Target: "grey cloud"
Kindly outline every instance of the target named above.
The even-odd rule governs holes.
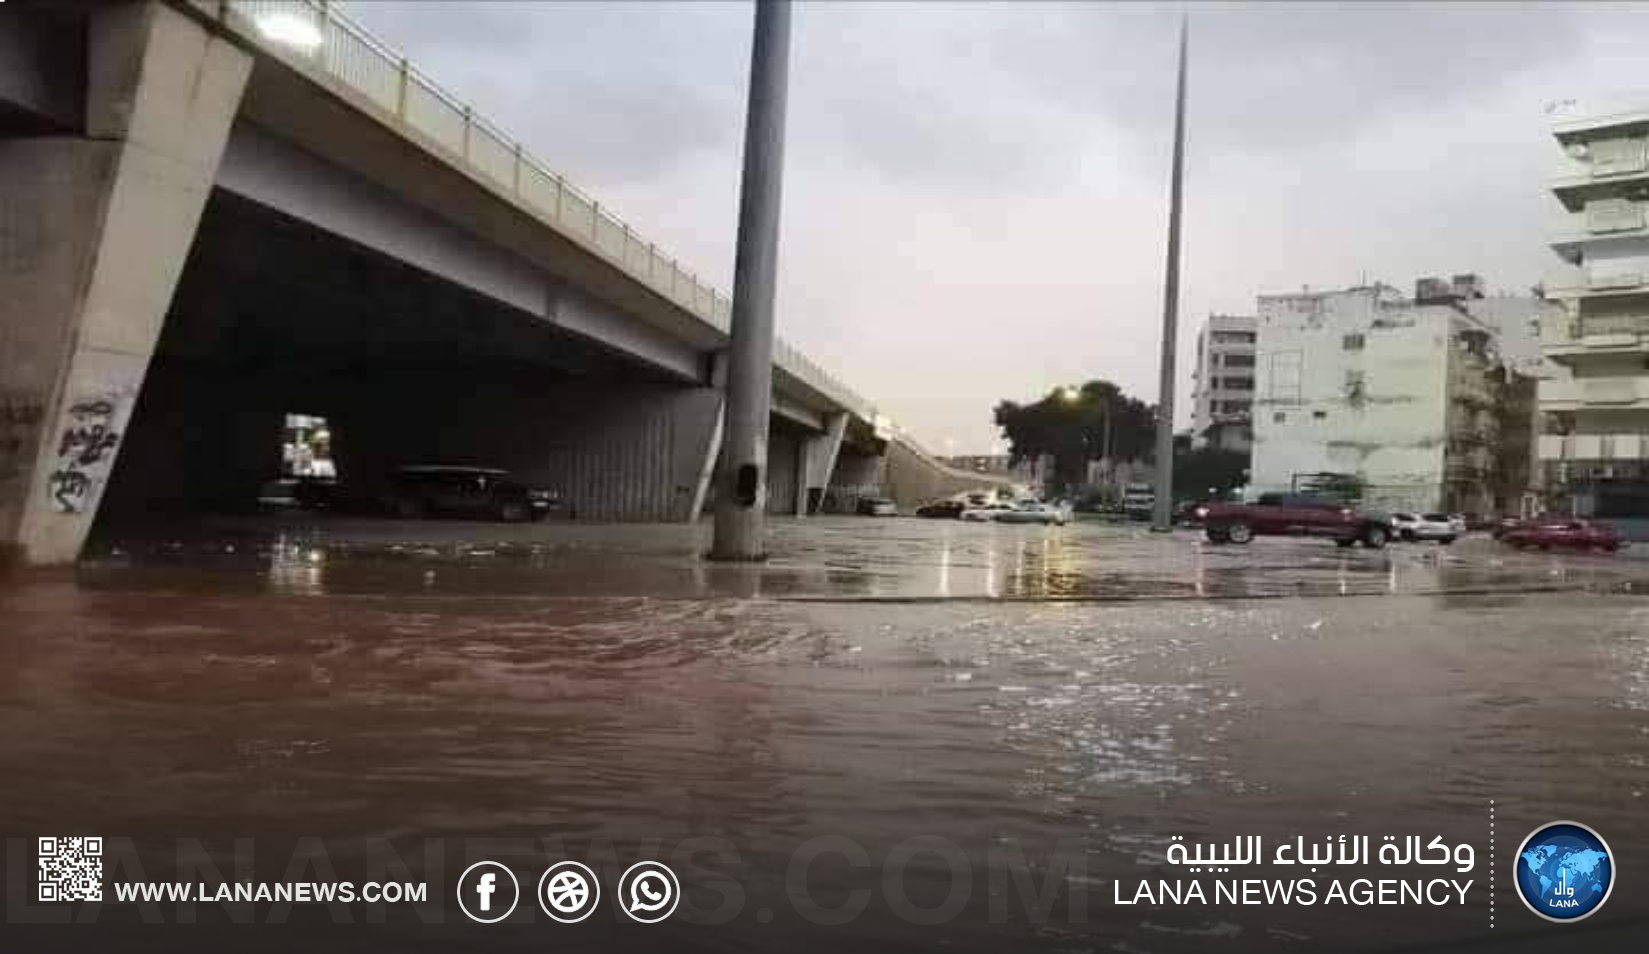
[[[1104,375],[1152,397],[1176,6],[1139,4],[799,3],[793,48],[780,329],[932,444],[954,435],[963,451],[989,447],[991,402],[1084,375]],[[1637,52],[1649,34],[1643,5],[1376,4],[1310,5],[1193,5],[1192,115],[1183,348],[1205,310],[1249,308],[1256,290],[1354,282],[1363,273],[1405,285],[1419,274],[1475,269],[1497,287],[1524,288],[1549,261],[1540,217],[1547,150],[1542,101],[1640,83]],[[470,3],[433,1],[350,4],[374,30],[648,233],[724,280],[729,271],[751,13],[749,4]],[[941,367],[913,374],[912,358],[930,359],[936,335],[949,343]]]
[[[654,176],[697,151],[737,148],[735,119],[742,104],[748,41],[748,10],[731,4],[619,3],[460,3],[375,0],[350,4],[350,12],[454,92],[529,146],[552,166],[591,187],[613,186]]]
[[[1634,8],[1607,6],[1408,3],[1338,4],[1266,3],[1191,6],[1192,119],[1200,142],[1264,153],[1339,142],[1399,111],[1436,109],[1484,95],[1516,77],[1573,56],[1584,47],[1590,28],[1646,29]],[[994,54],[1007,73],[1023,81],[1022,93],[1052,98],[1109,119],[1132,131],[1160,130],[1168,123],[1177,12],[1173,8],[1070,4],[1044,8],[1036,15],[1006,16]]]

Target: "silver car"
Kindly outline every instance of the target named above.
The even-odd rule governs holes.
[[[1063,526],[1070,520],[1070,512],[1062,507],[1034,501],[1027,501],[996,514],[995,521],[1001,523],[1035,524]]]
[[[1446,514],[1436,513],[1419,514],[1399,512],[1391,515],[1392,533],[1401,540],[1410,541],[1433,540],[1446,546],[1466,532],[1463,519],[1453,518]]]

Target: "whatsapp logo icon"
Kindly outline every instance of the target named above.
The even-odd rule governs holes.
[[[680,899],[680,883],[669,868],[657,862],[644,861],[634,864],[624,872],[619,883],[619,896],[622,900],[622,910],[632,919],[641,923],[656,923],[670,917]]]

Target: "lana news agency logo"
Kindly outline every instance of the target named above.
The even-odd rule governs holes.
[[[1556,821],[1538,828],[1523,840],[1515,864],[1515,884],[1522,901],[1537,915],[1550,921],[1571,922],[1587,918],[1605,903],[1613,886],[1612,854],[1603,838],[1590,827],[1574,821]]]

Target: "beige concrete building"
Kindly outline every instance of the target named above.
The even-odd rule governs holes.
[[[1508,314],[1533,314],[1539,302],[1530,296],[1515,306],[1510,296],[1485,296],[1475,275],[1456,275],[1453,280],[1419,279],[1412,299],[1389,285],[1259,296],[1252,490],[1259,491],[1307,490],[1328,486],[1343,488],[1369,506],[1398,511],[1452,511],[1485,513],[1519,508],[1530,484],[1530,445],[1534,381],[1502,358],[1503,332],[1514,341],[1509,350],[1528,350],[1514,339],[1527,335],[1527,324],[1506,320]]]
[[[1633,103],[1568,103],[1554,108],[1554,134],[1559,150],[1549,189],[1557,204],[1550,243],[1559,260],[1544,279],[1544,293],[1561,307],[1541,328],[1541,349],[1552,370],[1540,384],[1539,400],[1544,422],[1537,449],[1552,508],[1626,522],[1635,537],[1649,530],[1649,99]]]

